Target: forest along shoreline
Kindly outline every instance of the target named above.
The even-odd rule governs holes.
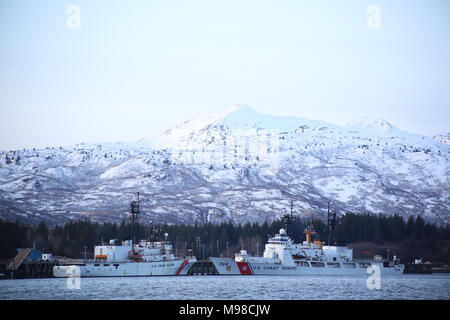
[[[398,215],[391,216],[364,214],[348,214],[338,217],[330,240],[331,244],[346,245],[351,248],[355,259],[368,259],[380,254],[383,258],[397,255],[403,263],[411,263],[419,259],[436,263],[450,263],[450,226],[440,227],[426,222],[419,216],[415,218],[411,217],[406,221]],[[18,248],[34,248],[39,251],[59,256],[77,259],[82,258],[93,259],[93,247],[114,238],[118,241],[130,239],[132,232],[131,223],[125,220],[118,224],[109,222],[101,223],[86,219],[68,222],[62,225],[49,226],[42,222],[37,225],[27,225],[17,222],[4,221],[0,219],[0,258],[2,262],[9,261],[16,256]],[[242,248],[252,255],[261,255],[268,235],[277,233],[284,223],[281,219],[272,222],[236,224],[230,222],[217,224],[212,223],[188,225],[184,224],[161,225],[137,224],[134,231],[137,239],[146,239],[167,233],[177,255],[184,255],[192,254],[203,260],[211,256],[231,257]],[[317,233],[316,237],[324,242],[328,240],[329,227],[323,220],[296,219],[289,227],[289,236],[296,242],[302,242],[305,236],[304,231],[310,221]]]

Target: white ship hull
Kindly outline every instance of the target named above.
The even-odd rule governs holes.
[[[301,276],[364,276],[373,274],[374,271],[370,270],[367,266],[361,264],[355,263],[353,267],[346,267],[342,264],[339,264],[339,267],[328,267],[326,263],[321,267],[313,267],[308,262],[308,266],[289,266],[281,264],[276,264],[249,262],[236,262],[229,258],[224,258],[210,257],[212,262],[220,275],[278,275]],[[379,267],[380,273],[383,276],[398,276],[403,274],[404,265],[399,265],[392,267],[384,267],[382,263],[371,263],[371,265]]]
[[[179,260],[152,262],[122,262],[100,263],[88,263],[84,265],[56,266],[53,269],[53,276],[66,278],[69,277],[106,277],[149,276],[165,276],[186,275],[190,268],[196,261],[196,259],[177,259]]]

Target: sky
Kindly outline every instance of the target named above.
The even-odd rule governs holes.
[[[131,141],[153,137],[182,122],[203,113],[219,111],[238,104],[246,104],[263,113],[296,116],[343,125],[354,119],[366,116],[381,117],[402,130],[430,136],[450,131],[450,0],[358,0],[311,1],[293,0],[131,0],[127,1],[113,0],[0,0],[0,150],[70,145],[82,142],[108,142]]]

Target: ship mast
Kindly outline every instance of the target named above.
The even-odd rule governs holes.
[[[311,235],[317,234],[315,233],[317,232],[313,229],[311,219],[310,221],[310,225],[306,228],[304,232],[306,235],[306,241],[309,245],[311,242]]]
[[[135,238],[136,234],[135,233],[137,228],[135,227],[137,226],[140,212],[140,197],[139,199],[140,194],[141,193],[137,192],[137,202],[136,200],[131,202],[130,206],[131,220],[131,234],[132,248],[135,242]]]

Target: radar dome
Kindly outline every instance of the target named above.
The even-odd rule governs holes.
[[[282,229],[279,230],[280,235],[286,235],[286,230],[282,228]]]

